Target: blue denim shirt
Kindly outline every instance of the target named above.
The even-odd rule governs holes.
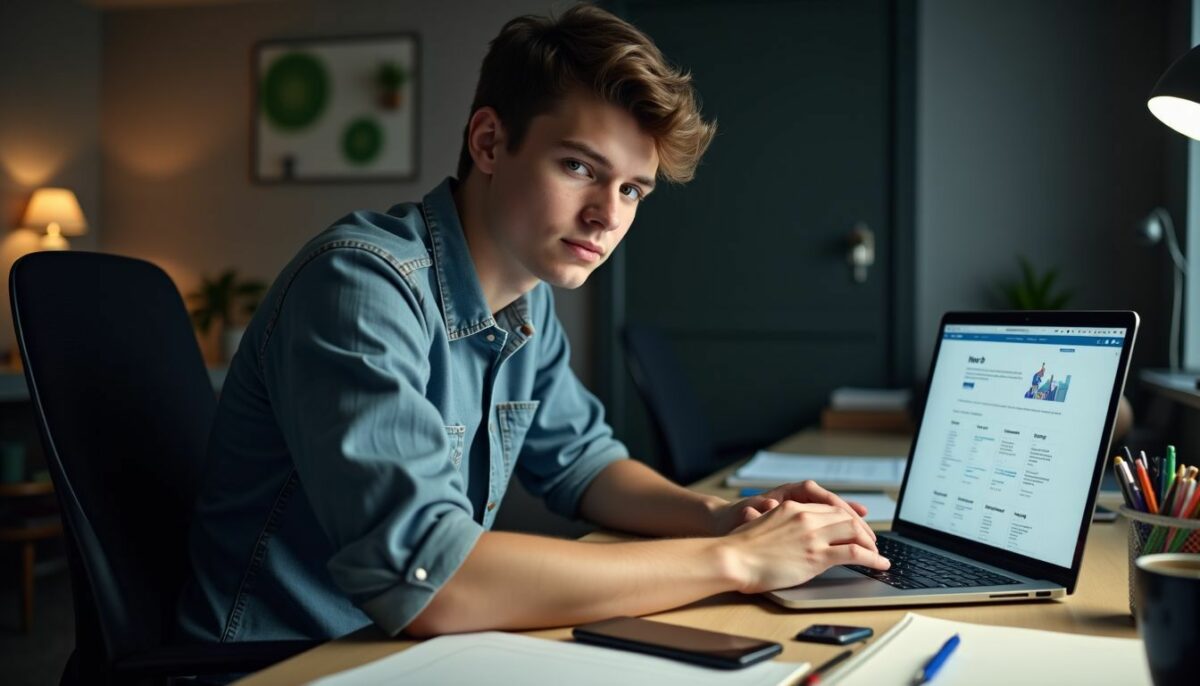
[[[448,178],[418,204],[400,204],[386,214],[359,212],[347,216],[309,242],[282,272],[267,294],[230,365],[210,439],[209,470],[197,506],[189,545],[194,572],[180,599],[180,626],[185,639],[210,641],[337,637],[373,621],[392,636],[411,622],[461,564],[481,534],[491,527],[512,474],[556,512],[575,517],[583,491],[603,468],[628,454],[605,423],[602,407],[569,370],[569,346],[554,311],[551,289],[544,283],[493,316],[484,300],[452,197],[453,180]]]

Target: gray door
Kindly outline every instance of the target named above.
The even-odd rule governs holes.
[[[654,324],[665,332],[698,394],[718,443],[771,441],[815,422],[830,390],[840,385],[883,386],[907,381],[912,291],[894,285],[911,281],[906,265],[910,248],[895,241],[905,230],[907,173],[896,174],[908,154],[900,129],[911,130],[902,94],[909,78],[904,10],[885,0],[805,0],[793,2],[624,2],[615,7],[653,37],[668,58],[692,71],[707,115],[719,119],[719,132],[693,182],[682,188],[662,187],[641,207],[629,236],[600,281],[598,308],[606,337],[626,322]],[[598,342],[600,380],[614,424],[636,456],[649,458],[652,450],[642,405],[629,382],[618,348],[607,338]],[[874,240],[874,264],[856,277],[847,257],[855,227],[867,228]]]

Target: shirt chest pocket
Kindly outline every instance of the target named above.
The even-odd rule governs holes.
[[[506,470],[510,473],[524,443],[526,435],[533,421],[540,403],[539,401],[499,402],[496,409],[500,435],[501,448],[503,453]]]
[[[452,464],[457,468],[461,465],[464,449],[466,427],[463,425],[447,425],[445,428],[449,445],[448,450],[448,456]]]

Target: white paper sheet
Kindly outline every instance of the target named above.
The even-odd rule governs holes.
[[[768,487],[790,482],[812,479],[828,488],[875,489],[898,488],[902,480],[907,457],[863,457],[816,455],[803,455],[760,451],[726,480],[728,486],[761,486]]]
[[[1096,685],[1149,686],[1151,682],[1141,642],[1136,639],[1100,637],[1009,627],[964,623],[908,613],[898,624],[836,671],[828,675],[821,683],[839,686],[898,686],[910,684],[917,670],[956,632],[962,641],[932,680],[931,685],[1012,686],[1083,684]]]
[[[769,661],[739,670],[723,670],[691,665],[662,658],[565,641],[554,641],[501,632],[483,632],[439,637],[426,641],[395,655],[312,682],[312,686],[393,686],[400,683],[445,686],[479,686],[483,684],[500,684],[596,686],[651,684],[658,686],[779,686],[790,683],[809,668],[809,664]]]

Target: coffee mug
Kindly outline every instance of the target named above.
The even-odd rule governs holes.
[[[1195,657],[1200,651],[1200,554],[1147,554],[1136,559],[1135,586],[1138,627],[1146,652],[1152,678],[1155,686],[1191,685],[1197,683]]]

